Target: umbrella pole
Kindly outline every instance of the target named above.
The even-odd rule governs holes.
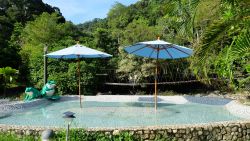
[[[82,108],[81,97],[81,91],[80,80],[81,82],[80,75],[80,60],[78,55],[78,86],[79,90],[80,102],[80,108]]]
[[[155,71],[155,92],[154,96],[155,108],[155,112],[157,109],[157,81],[158,77],[157,79],[158,75],[157,77],[158,73],[158,60],[157,63]]]
[[[158,63],[159,51],[159,47],[158,45],[157,54],[156,64],[155,77],[155,93],[154,97],[155,105],[155,113],[157,110],[157,94],[158,90],[157,86],[158,72]]]

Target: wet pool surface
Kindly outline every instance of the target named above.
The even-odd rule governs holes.
[[[158,103],[158,108],[155,113],[154,107],[154,103],[138,102],[107,102],[85,101],[83,103],[83,108],[80,108],[78,99],[73,101],[56,102],[52,103],[44,104],[16,112],[13,112],[7,115],[0,118],[0,124],[15,125],[42,126],[65,127],[66,123],[62,117],[64,112],[71,111],[75,113],[76,118],[75,118],[72,127],[136,127],[154,126],[175,125],[186,124],[207,123],[223,121],[227,121],[238,120],[243,119],[229,113],[223,105],[211,105],[194,103],[178,104]]]

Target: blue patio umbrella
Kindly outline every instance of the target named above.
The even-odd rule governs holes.
[[[153,58],[157,59],[155,74],[155,92],[154,96],[155,104],[155,111],[157,108],[157,83],[158,65],[158,59],[172,59],[185,58],[190,56],[193,52],[193,50],[189,48],[177,45],[163,41],[158,38],[158,40],[152,41],[140,42],[130,46],[126,47],[125,50],[126,51],[130,54],[134,54],[135,55],[144,57]]]
[[[89,48],[85,46],[81,45],[77,43],[77,44],[57,51],[46,54],[46,56],[50,58],[67,59],[78,59],[78,75],[79,79],[78,80],[78,84],[79,90],[78,90],[80,98],[80,107],[82,107],[81,100],[81,96],[80,75],[80,58],[103,58],[112,57],[112,55],[96,50]]]

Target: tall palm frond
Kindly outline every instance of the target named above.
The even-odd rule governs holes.
[[[235,42],[235,44],[232,49],[232,53],[231,54],[235,59],[244,57],[245,56],[250,56],[250,33],[249,31],[240,35],[239,36]]]
[[[225,9],[230,11],[234,11],[231,16],[226,18],[222,18],[218,20],[213,21],[206,29],[203,35],[202,36],[201,41],[196,47],[194,58],[192,62],[192,65],[193,69],[196,69],[196,75],[200,75],[204,77],[208,76],[207,72],[212,73],[213,73],[215,59],[219,54],[223,55],[222,51],[226,48],[230,46],[232,46],[232,50],[229,52],[235,52],[229,54],[235,54],[233,55],[239,54],[247,50],[248,38],[250,37],[243,36],[233,44],[232,43],[234,39],[234,38],[241,37],[238,35],[240,35],[247,29],[247,25],[246,18],[248,17],[249,13],[245,10],[238,10],[242,7],[233,7],[236,9]],[[226,1],[227,3],[232,4],[237,1],[230,2]],[[241,4],[237,4],[241,6],[246,6],[246,3],[245,5]],[[237,44],[238,48],[234,46]],[[239,53],[234,53],[237,52]]]
[[[221,56],[220,52],[225,48],[225,47],[230,45],[230,38],[227,33],[230,28],[230,25],[233,23],[230,21],[218,20],[214,22],[213,22],[206,30],[204,34],[203,34],[201,38],[201,42],[197,45],[195,47],[195,53],[191,63],[191,67],[193,70],[195,74],[198,79],[203,79],[208,80],[208,81],[204,81],[209,83],[209,79],[209,75],[215,73],[213,69],[215,65],[215,58],[220,55]]]

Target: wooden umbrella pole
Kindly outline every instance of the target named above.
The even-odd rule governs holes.
[[[81,89],[80,80],[81,82],[80,75],[80,60],[78,55],[78,85],[79,89],[78,87],[79,90],[78,90],[80,98],[80,108],[82,108],[81,97]]]
[[[158,90],[157,86],[158,72],[158,63],[159,53],[160,49],[158,44],[157,53],[156,64],[156,68],[155,72],[156,70],[155,74],[156,72],[155,77],[155,93],[154,97],[155,103],[155,112],[157,109],[157,94]]]
[[[157,109],[157,79],[158,69],[158,65],[156,65],[155,74],[155,92],[154,96],[155,108],[155,112]]]

